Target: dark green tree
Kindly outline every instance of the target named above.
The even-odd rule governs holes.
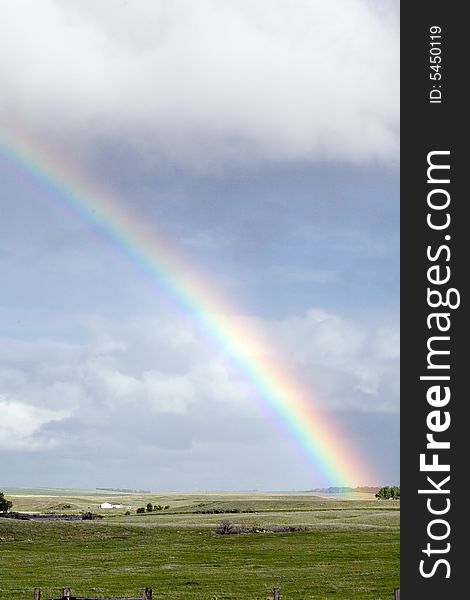
[[[136,513],[139,514],[145,513],[145,507],[139,507],[138,509],[137,507]]]
[[[400,490],[399,486],[392,486],[394,487],[387,486],[383,486],[376,494],[376,498],[381,499],[399,499],[400,497]]]
[[[0,512],[7,512],[12,508],[13,504],[13,503],[5,498],[3,492],[0,492]]]
[[[146,507],[147,512],[151,512],[153,511],[153,507],[152,503],[148,503]]]
[[[376,498],[381,499],[388,499],[390,496],[390,488],[387,486],[385,486],[381,488],[376,495]]]

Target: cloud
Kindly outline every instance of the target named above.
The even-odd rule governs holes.
[[[33,451],[41,449],[41,450],[55,446],[54,440],[50,438],[41,431],[43,427],[49,423],[58,422],[64,419],[68,414],[64,411],[59,411],[40,408],[14,400],[11,400],[4,396],[0,396],[0,413],[2,416],[0,423],[0,450],[7,449],[13,449]]]
[[[254,3],[247,0],[172,0],[142,0],[138,3],[43,0],[40,4],[32,0],[2,3],[0,11],[0,78],[2,85],[0,120],[36,130],[39,134],[69,142],[70,136],[90,150],[96,142],[126,147],[153,165],[162,160],[188,168],[210,170],[230,162],[339,160],[357,164],[396,161],[398,152],[398,32],[397,3],[375,3],[364,0],[297,0],[262,0]]]
[[[370,312],[367,317],[353,318],[321,308],[311,308],[303,314],[291,316],[275,321],[258,323],[258,327],[267,330],[266,338],[268,347],[281,348],[281,356],[287,357],[294,373],[315,398],[315,406],[327,411],[389,412],[394,413],[398,412],[399,386],[398,381],[399,359],[399,332],[394,318],[382,315],[375,317]]]
[[[120,325],[102,320],[89,322],[88,343],[76,344],[37,340],[29,341],[2,340],[2,364],[0,376],[3,448],[37,448],[43,444],[92,445],[114,445],[124,439],[135,448],[148,444],[156,448],[186,448],[205,441],[210,431],[223,433],[208,436],[213,444],[259,443],[261,417],[250,383],[225,356],[202,345],[197,335],[185,329],[184,324],[176,320],[164,322],[145,320]],[[247,350],[251,361],[277,350],[306,390],[316,397],[315,408],[319,410],[397,413],[398,332],[392,322],[377,321],[361,322],[316,307],[301,315],[271,321],[248,317],[235,317],[237,327],[262,332],[266,347],[257,342]]]

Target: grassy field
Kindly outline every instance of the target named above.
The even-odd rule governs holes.
[[[62,511],[69,513],[91,510],[105,515],[102,521],[48,522],[20,521],[0,519],[0,600],[32,599],[34,587],[41,587],[44,598],[58,598],[61,587],[69,586],[78,595],[141,596],[146,584],[154,588],[154,600],[265,600],[272,597],[272,587],[280,586],[282,600],[360,599],[365,600],[391,600],[394,587],[399,587],[399,503],[394,501],[378,501],[365,494],[346,498],[315,496],[311,494],[125,494],[78,490],[57,491],[49,490],[4,490],[16,510],[33,512],[60,511],[63,504],[70,504],[72,508]],[[225,518],[234,524],[262,531],[282,525],[306,526],[308,530],[283,533],[252,533],[220,536],[215,533],[216,527]],[[125,515],[125,510],[99,510],[98,505],[107,498],[133,507],[131,515]],[[170,505],[165,512],[135,515],[135,509],[148,503]],[[215,515],[215,511],[251,511]]]

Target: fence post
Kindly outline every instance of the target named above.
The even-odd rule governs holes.
[[[280,600],[280,588],[276,587],[273,591],[274,591],[274,600]]]
[[[40,600],[41,597],[41,593],[40,588],[35,588],[34,591],[34,600]]]
[[[152,594],[153,596],[152,589],[153,588],[148,587],[145,588],[144,600],[152,600]]]
[[[62,599],[70,598],[71,596],[71,592],[70,588],[63,588],[62,595]]]
[[[400,588],[395,588],[394,591],[394,600],[400,600]]]

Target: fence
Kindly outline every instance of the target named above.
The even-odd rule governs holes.
[[[137,598],[99,598],[85,597],[73,596],[70,588],[63,588],[61,598],[55,600],[152,600],[152,588],[146,587],[143,597]],[[34,600],[41,600],[41,591],[39,587],[34,590]]]
[[[100,598],[84,597],[72,596],[71,589],[69,588],[63,588],[61,598],[55,600],[152,600],[153,595],[152,588],[146,587],[143,598]],[[273,589],[273,600],[281,600],[280,592],[280,588],[277,587]],[[39,588],[34,589],[34,600],[41,600],[41,592]],[[396,588],[393,593],[394,597],[394,600],[400,600],[400,589]]]

